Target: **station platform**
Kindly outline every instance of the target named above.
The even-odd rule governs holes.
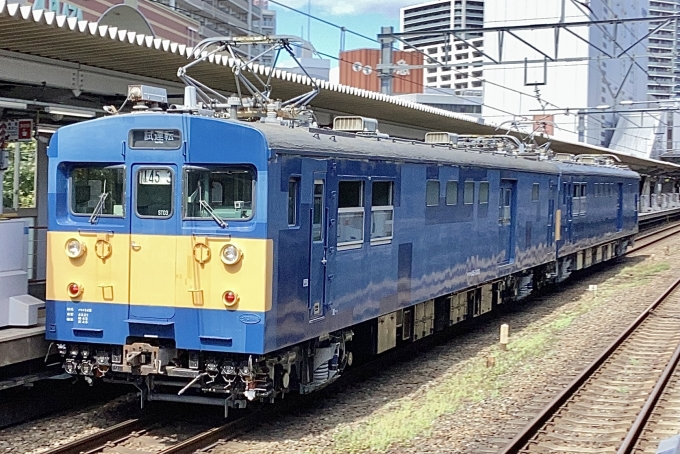
[[[638,217],[638,222],[641,227],[648,226],[655,223],[669,221],[680,217],[680,193],[658,193],[660,194],[640,195],[640,203]]]
[[[49,342],[45,340],[45,322],[42,318],[37,326],[29,327],[12,327],[0,328],[0,369],[8,368],[11,372],[4,377],[0,376],[0,390],[27,385],[33,382],[54,374],[41,367],[29,366],[38,364],[43,365],[41,360],[46,357],[49,347]]]
[[[4,328],[0,329],[0,367],[3,367],[26,361],[45,357],[49,344],[45,339],[45,326],[43,319],[36,327]]]
[[[676,217],[676,216],[680,217],[680,207],[673,208],[669,208],[661,210],[652,211],[641,213],[639,213],[638,217],[639,223],[643,224],[647,222],[653,222],[659,220],[664,220],[670,218]]]

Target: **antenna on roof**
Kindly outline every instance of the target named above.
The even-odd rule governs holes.
[[[177,76],[189,87],[194,87],[196,94],[196,100],[201,102],[210,109],[234,113],[234,100],[201,83],[187,74],[189,68],[220,53],[227,52],[233,61],[232,71],[236,79],[237,96],[240,100],[240,105],[248,109],[239,114],[245,117],[278,117],[295,120],[307,121],[313,116],[307,106],[319,92],[319,86],[297,59],[292,48],[293,45],[313,49],[310,43],[298,37],[286,35],[267,36],[219,37],[204,39],[195,48],[189,57],[195,60],[178,69]],[[271,97],[272,89],[271,82],[280,53],[286,52],[309,79],[312,90],[285,101],[276,100]],[[255,61],[269,52],[277,52],[265,79],[255,69]],[[236,47],[242,45],[267,45],[266,49],[251,58],[244,58],[243,52]]]

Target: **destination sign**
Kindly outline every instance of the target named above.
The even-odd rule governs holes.
[[[179,130],[171,129],[172,130],[160,129],[146,129],[144,130],[131,130],[130,135],[130,144],[131,148],[164,149],[178,149],[181,144],[181,134]]]

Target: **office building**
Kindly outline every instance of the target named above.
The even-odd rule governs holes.
[[[405,39],[409,44],[425,54],[425,63],[434,65],[425,69],[423,76],[423,84],[428,87],[452,89],[459,93],[474,90],[476,95],[481,95],[482,83],[483,37],[481,32],[471,32],[459,37],[466,39],[467,43],[455,38],[451,34],[448,38],[444,35],[414,36]],[[484,24],[484,0],[436,0],[401,8],[400,13],[401,32],[424,32],[469,29],[481,29]],[[409,46],[402,44],[402,49],[408,50]],[[442,65],[437,65],[434,60]]]

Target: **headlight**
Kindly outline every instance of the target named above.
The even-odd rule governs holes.
[[[81,256],[85,253],[86,248],[85,244],[82,243],[76,239],[72,238],[67,241],[65,247],[65,251],[67,255],[71,258],[77,258]]]
[[[221,259],[225,264],[230,265],[236,264],[241,258],[242,254],[239,248],[231,244],[227,244],[222,248],[221,253]]]

